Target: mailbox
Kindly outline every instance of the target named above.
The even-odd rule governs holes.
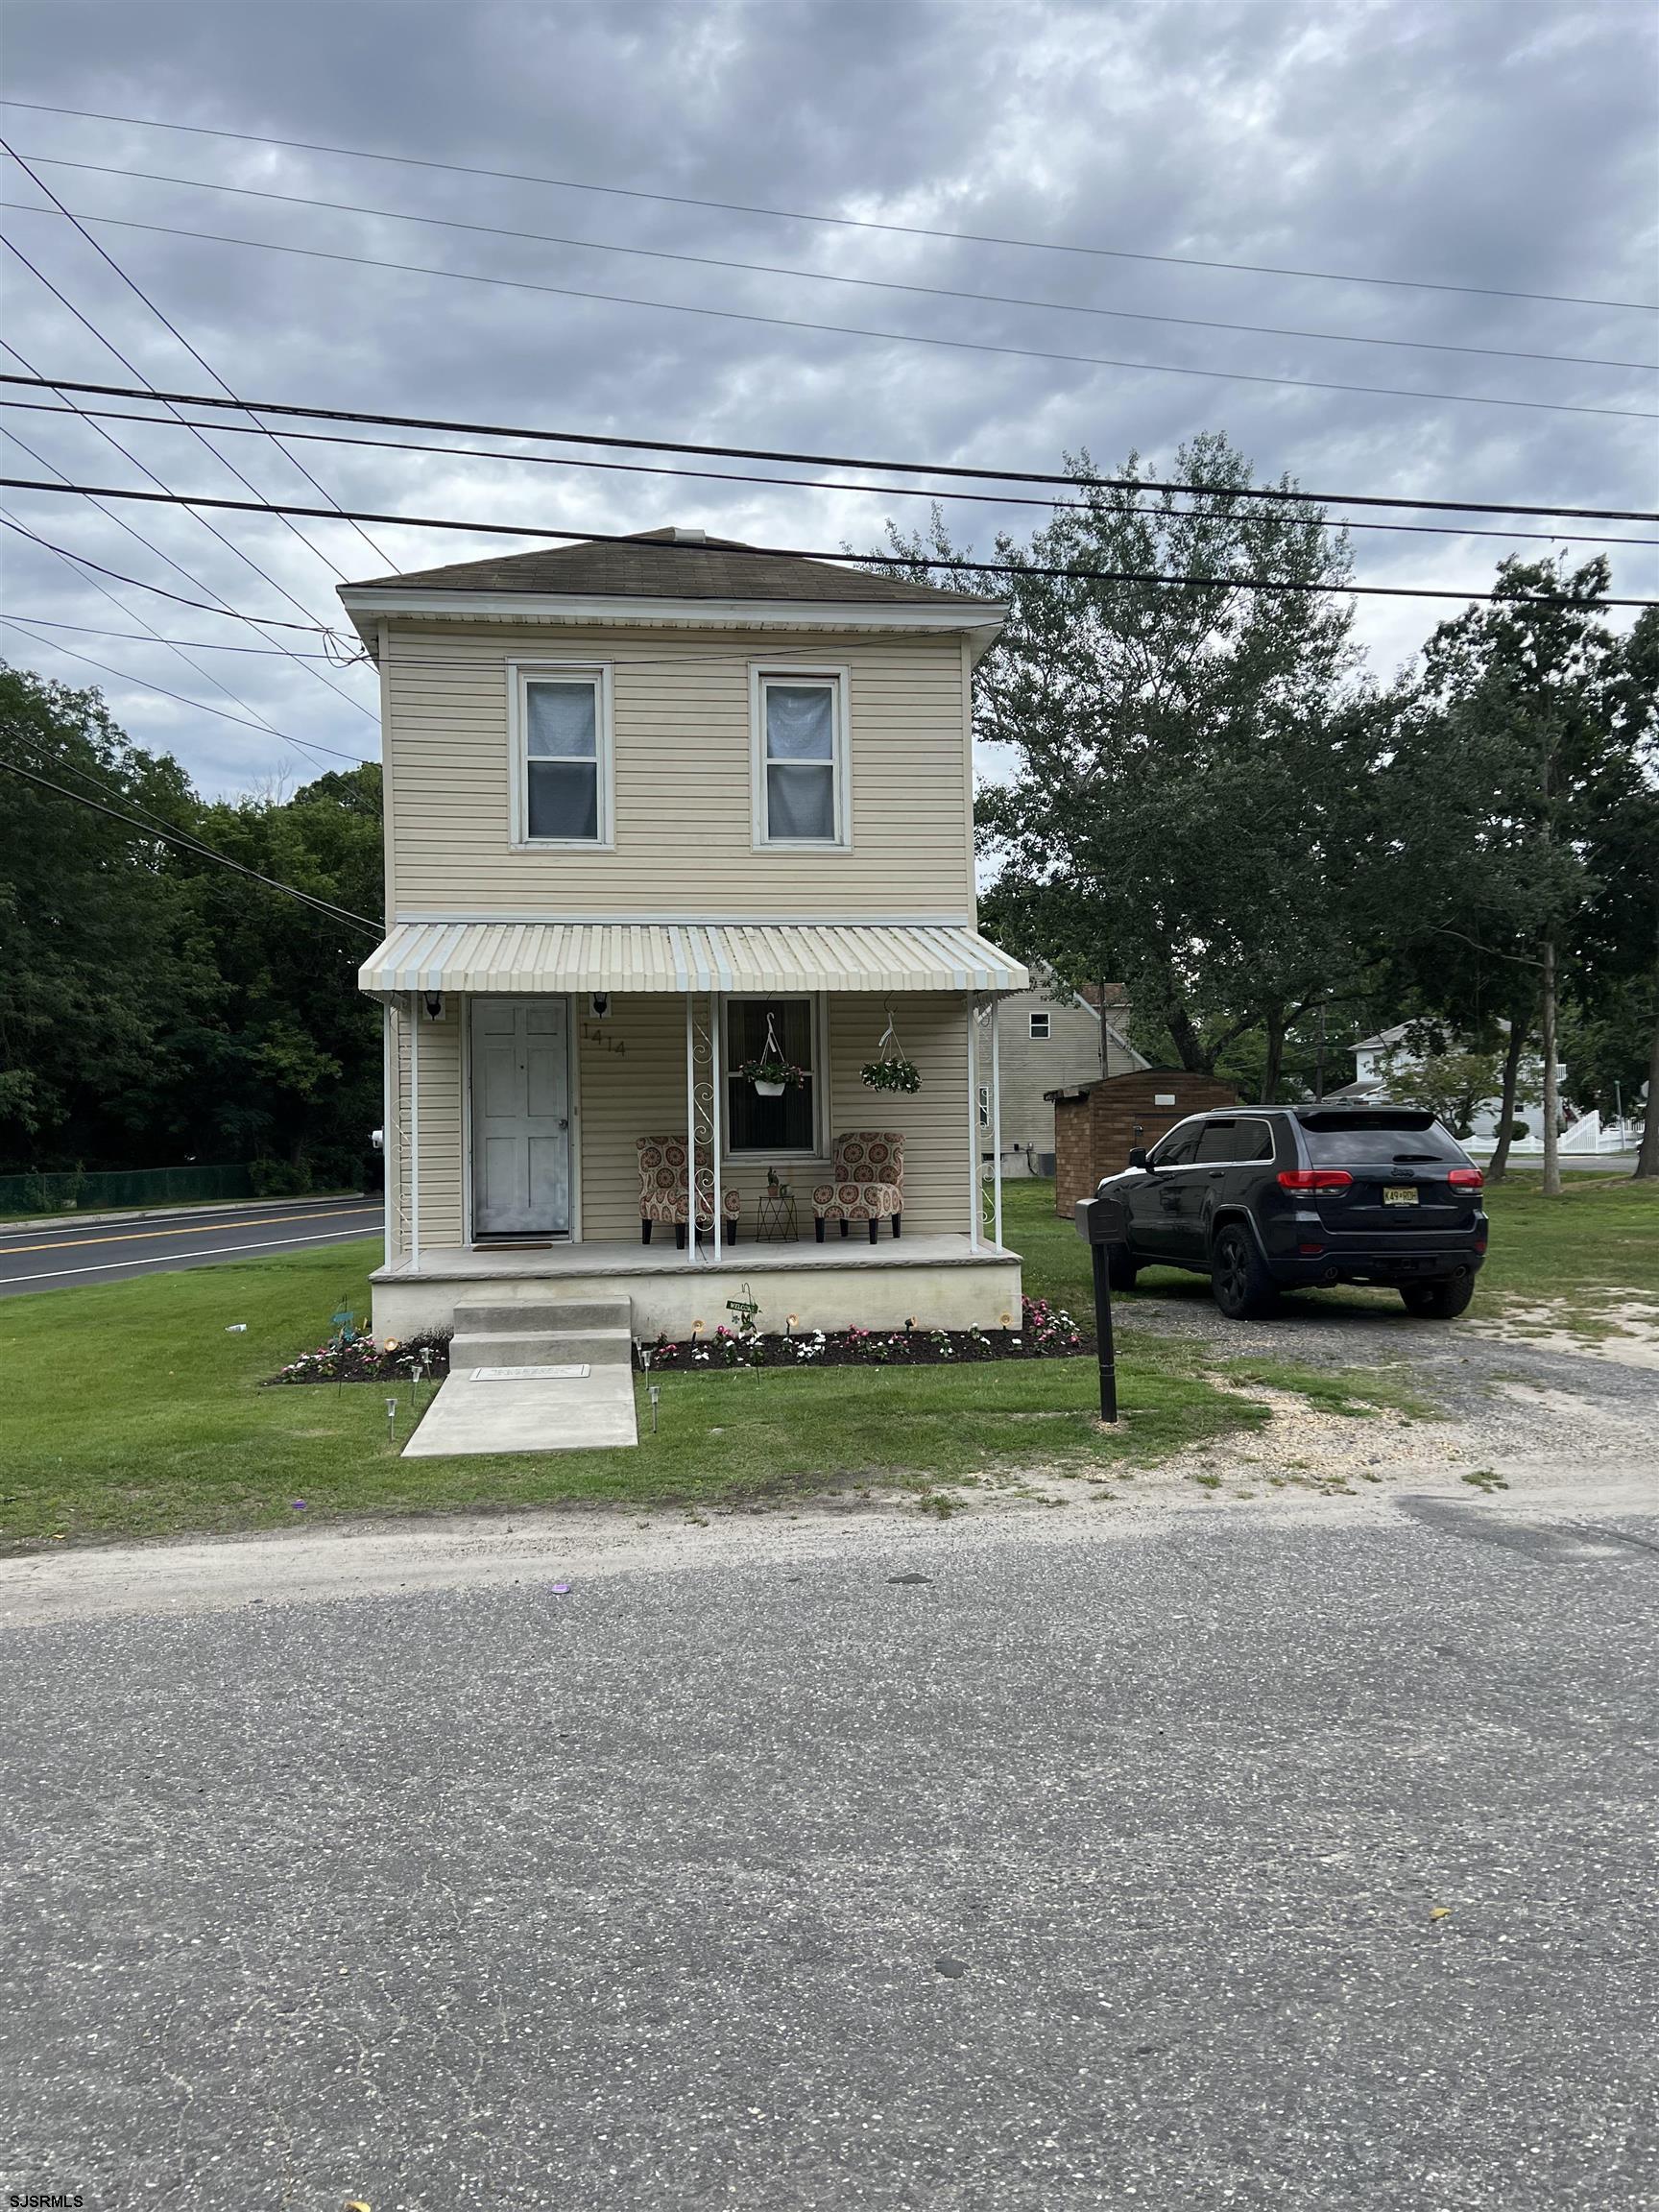
[[[1107,1272],[1106,1247],[1122,1239],[1124,1226],[1121,1200],[1102,1186],[1093,1198],[1076,1201],[1074,1208],[1074,1227],[1091,1248],[1099,1382],[1101,1421],[1115,1424],[1118,1416],[1110,1285]]]

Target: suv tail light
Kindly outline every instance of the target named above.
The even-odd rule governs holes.
[[[1353,1177],[1348,1171],[1338,1169],[1314,1168],[1280,1171],[1277,1177],[1278,1184],[1286,1190],[1303,1191],[1344,1189],[1352,1187]]]
[[[1478,1167],[1453,1167],[1448,1174],[1448,1183],[1452,1188],[1478,1190],[1483,1187],[1483,1171]]]

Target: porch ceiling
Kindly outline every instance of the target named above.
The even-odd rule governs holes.
[[[1027,988],[1027,971],[968,927],[918,925],[643,923],[603,924],[549,922],[409,922],[398,924],[360,970],[360,989],[382,998],[400,992],[527,994],[610,992],[884,992],[957,991],[999,995]]]

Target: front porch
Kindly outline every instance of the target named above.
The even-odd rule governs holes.
[[[636,1338],[687,1337],[698,1322],[706,1335],[733,1321],[727,1301],[757,1301],[761,1329],[781,1333],[793,1321],[796,1333],[857,1326],[877,1329],[1017,1326],[1021,1311],[1021,1262],[1017,1255],[992,1243],[947,1232],[911,1234],[872,1246],[861,1238],[739,1245],[716,1258],[707,1238],[696,1253],[613,1239],[538,1247],[433,1245],[375,1272],[373,1281],[375,1334],[399,1337],[449,1329],[457,1302],[530,1303],[540,1298],[628,1297]]]

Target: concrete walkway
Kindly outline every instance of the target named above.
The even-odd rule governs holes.
[[[633,1380],[631,1306],[627,1298],[552,1302],[529,1285],[526,1296],[456,1307],[449,1373],[401,1455],[427,1456],[548,1452],[637,1445]]]

